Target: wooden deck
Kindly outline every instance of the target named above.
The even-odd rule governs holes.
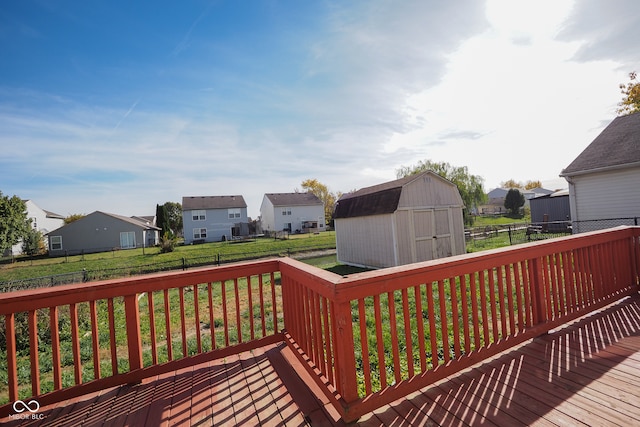
[[[526,342],[513,349],[362,417],[355,425],[370,426],[429,425],[514,426],[521,425],[576,426],[640,425],[640,297],[636,295],[546,335]],[[283,343],[146,380],[137,385],[117,387],[77,399],[41,408],[38,413],[43,420],[0,420],[8,425],[95,426],[162,426],[169,425],[200,426],[253,425],[316,426],[342,425],[336,412],[297,364],[297,360]]]

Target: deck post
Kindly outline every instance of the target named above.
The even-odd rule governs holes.
[[[545,311],[544,309],[545,305],[545,293],[542,268],[541,262],[539,258],[530,259],[530,274],[532,311],[533,321],[533,326],[542,324],[547,320],[544,315]]]
[[[337,376],[339,391],[343,398],[347,404],[356,401],[358,398],[356,374],[356,367],[354,345],[354,339],[350,301],[338,302],[334,303],[335,311],[335,324],[337,333],[335,357],[338,359],[335,364],[338,371]]]
[[[126,324],[129,364],[129,370],[132,371],[143,368],[142,349],[140,331],[140,319],[139,315],[137,294],[124,296]]]

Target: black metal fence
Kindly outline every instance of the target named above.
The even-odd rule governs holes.
[[[96,270],[83,270],[74,272],[5,282],[0,282],[0,292],[6,292],[45,287],[51,287],[66,284],[95,281],[115,278],[119,278],[166,271],[179,270],[185,270],[196,267],[221,265],[227,263],[277,256],[291,256],[318,251],[335,250],[335,243],[325,245],[312,245],[300,247],[275,250],[271,250],[224,254],[218,253],[208,256],[192,257],[148,264]]]
[[[530,223],[517,223],[501,225],[495,225],[480,227],[476,227],[465,230],[467,242],[473,243],[479,241],[490,239],[498,239],[510,245],[564,236],[566,235],[611,228],[623,225],[638,226],[640,223],[640,217],[629,217],[625,218],[617,218],[579,221],[573,221],[569,220],[565,221]]]

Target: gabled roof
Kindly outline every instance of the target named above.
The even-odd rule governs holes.
[[[182,207],[183,211],[194,210],[241,208],[246,208],[247,205],[242,195],[227,195],[223,196],[200,196],[182,197]]]
[[[303,193],[266,193],[265,197],[270,200],[271,204],[275,207],[284,206],[284,207],[303,206],[308,206],[323,205],[323,202],[314,194],[310,192]]]
[[[628,115],[616,117],[567,168],[563,170],[560,176],[571,176],[596,171],[613,169],[630,166],[636,164],[640,165],[640,112]]]
[[[98,213],[112,217],[137,226],[146,229],[151,229],[159,230],[161,229],[150,224],[143,220],[139,219],[135,217],[128,217],[124,216],[100,211],[93,212]]]
[[[436,177],[452,185],[455,185],[431,171],[425,171],[423,173],[412,175],[399,179],[368,187],[363,188],[357,191],[343,195],[336,204],[333,218],[345,218],[393,213],[397,210],[403,187],[413,181],[419,179],[428,174]]]

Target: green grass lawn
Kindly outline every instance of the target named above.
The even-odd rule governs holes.
[[[114,269],[122,270],[129,268],[135,273],[147,266],[156,266],[179,267],[184,261],[187,265],[200,264],[215,264],[220,258],[221,262],[249,257],[259,258],[267,256],[277,256],[315,248],[335,248],[335,232],[329,231],[316,234],[292,235],[286,240],[263,238],[254,239],[249,241],[208,243],[204,244],[177,246],[173,252],[161,254],[158,247],[114,251],[65,257],[32,259],[18,257],[16,262],[7,261],[0,265],[0,282],[75,272],[83,270],[104,272]]]

